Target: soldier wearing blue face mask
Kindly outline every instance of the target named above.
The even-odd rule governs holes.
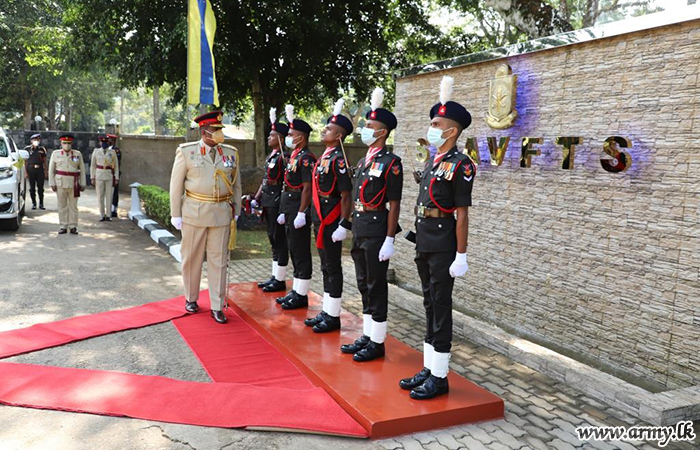
[[[438,150],[429,160],[421,179],[415,212],[416,216],[416,263],[422,286],[427,326],[424,348],[424,368],[414,376],[400,381],[400,387],[410,391],[411,398],[422,400],[445,394],[449,391],[447,378],[452,336],[452,293],[455,277],[464,275],[468,270],[467,258],[468,208],[471,204],[471,193],[476,167],[469,157],[457,150],[456,142],[462,131],[470,125],[471,117],[468,111],[458,103],[451,101],[453,78],[445,76],[441,82],[440,101],[430,111],[431,124],[427,134],[428,143]]]
[[[351,254],[354,260],[358,288],[362,296],[363,310],[363,333],[355,342],[341,346],[342,353],[352,353],[354,361],[363,362],[372,360],[385,356],[384,342],[387,332],[388,291],[387,274],[389,259],[394,255],[394,235],[400,231],[398,222],[403,183],[403,171],[401,159],[387,150],[386,140],[398,124],[394,114],[382,107],[384,89],[376,88],[372,94],[371,109],[366,115],[366,125],[362,130],[361,137],[364,144],[368,146],[367,154],[357,164],[357,169],[353,177],[352,197],[354,206],[352,217],[353,240]]]

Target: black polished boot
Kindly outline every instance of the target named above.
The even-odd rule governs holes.
[[[449,393],[449,386],[447,377],[441,378],[435,376],[431,374],[427,380],[421,385],[413,389],[410,393],[410,397],[417,400],[424,400],[431,399],[437,396]]]
[[[103,216],[99,221],[99,222],[103,222],[107,220],[107,218]]]
[[[324,333],[333,331],[341,329],[341,324],[340,317],[335,317],[328,315],[326,315],[325,319],[319,323],[313,326],[312,330],[316,333]]]
[[[297,309],[304,308],[308,307],[308,296],[306,295],[302,296],[295,292],[293,296],[290,300],[288,300],[281,304],[283,310],[292,310]]]
[[[292,299],[296,294],[297,293],[293,290],[292,290],[284,296],[283,297],[279,297],[276,299],[276,303],[280,304],[280,305]]]
[[[275,280],[275,278],[276,277],[272,276],[270,278],[264,281],[258,282],[257,285],[260,288],[262,288],[269,284]]]
[[[71,228],[70,230],[70,234],[72,234],[77,235],[78,233],[77,228]]]
[[[67,233],[67,229],[63,228],[61,228],[60,230],[59,228],[58,234],[60,235],[65,234]]]
[[[382,343],[378,343],[370,341],[368,345],[353,355],[353,360],[359,362],[363,362],[370,361],[375,359],[380,358],[385,356],[385,345]]]
[[[37,209],[37,208],[36,204],[34,204],[36,203],[32,204],[32,208],[30,209],[35,210]]]
[[[317,324],[323,321],[328,315],[324,311],[320,311],[315,317],[305,319],[304,324],[307,326],[312,327]]]
[[[364,348],[369,344],[370,340],[369,336],[363,334],[356,340],[351,344],[345,344],[341,346],[341,352],[347,354],[352,354],[356,353]]]
[[[273,281],[263,287],[263,292],[275,292],[286,291],[286,283],[285,281],[281,281],[274,278]]]
[[[186,300],[186,304],[185,308],[188,313],[195,313],[199,311],[199,307],[196,301],[194,302],[187,302]]]
[[[45,208],[43,202],[41,202],[39,206],[40,211],[41,210],[45,210]]]
[[[431,370],[425,367],[423,369],[412,377],[400,380],[399,384],[402,389],[407,390],[411,390],[421,385],[428,379],[431,374]]]
[[[105,216],[105,221],[109,221],[110,222],[112,221],[111,217]]]
[[[217,323],[224,324],[228,321],[226,317],[222,311],[219,311],[211,310],[211,315]]]
[[[116,211],[112,211],[111,216],[113,218],[117,218],[118,216],[117,212]]]

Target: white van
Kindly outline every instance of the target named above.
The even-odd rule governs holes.
[[[14,231],[18,230],[21,224],[25,211],[26,187],[27,183],[24,166],[24,162],[28,159],[29,155],[27,151],[18,149],[12,139],[0,127],[0,230]],[[23,161],[19,162],[21,158]]]

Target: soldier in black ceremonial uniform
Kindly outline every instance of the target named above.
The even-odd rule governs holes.
[[[305,324],[318,334],[340,329],[340,318],[343,277],[341,261],[342,251],[342,243],[351,227],[349,219],[352,208],[350,192],[352,185],[349,169],[342,147],[342,142],[347,135],[352,133],[354,128],[351,120],[341,114],[344,100],[340,99],[336,102],[332,116],[327,119],[327,124],[321,134],[321,140],[326,145],[326,149],[315,165],[313,172],[313,197],[312,214],[317,247],[321,262],[321,268],[323,276],[324,294],[322,311],[315,317],[306,319]]]
[[[277,302],[286,310],[308,307],[308,293],[312,272],[312,263],[310,247],[311,233],[309,212],[312,195],[312,172],[316,159],[308,148],[308,141],[312,128],[306,121],[294,118],[294,109],[291,104],[285,107],[289,130],[284,142],[288,148],[293,149],[286,167],[283,177],[284,182],[280,205],[280,213],[277,219],[278,223],[285,225],[287,241],[294,269],[293,289],[285,296],[278,298]]]
[[[415,399],[428,399],[449,392],[447,377],[452,337],[452,294],[455,277],[464,275],[468,270],[467,258],[468,208],[471,204],[471,193],[476,167],[471,160],[457,149],[456,142],[462,131],[471,124],[471,116],[463,106],[450,100],[453,80],[447,76],[441,81],[440,100],[430,111],[431,122],[427,137],[428,142],[437,148],[437,153],[429,161],[421,179],[415,210],[416,216],[416,263],[422,286],[427,326],[424,348],[424,368],[414,376],[400,381],[402,389],[411,390],[410,396]]]
[[[353,242],[351,253],[354,261],[358,288],[362,296],[363,308],[363,334],[354,343],[341,346],[342,353],[354,353],[353,360],[360,362],[368,361],[385,356],[384,344],[387,330],[388,293],[387,272],[390,258],[394,255],[394,237],[397,231],[403,184],[403,171],[401,159],[387,150],[385,144],[390,132],[396,128],[397,120],[393,113],[381,107],[384,91],[377,87],[372,94],[371,109],[366,116],[367,124],[362,130],[362,142],[369,147],[366,155],[358,163],[353,179],[353,191],[354,211],[352,217]]]
[[[119,180],[121,180],[122,168],[122,154],[120,149],[116,146],[118,136],[113,134],[107,134],[109,148],[113,149],[117,155],[119,171],[119,177],[117,178],[115,186],[113,188],[112,202],[111,213],[111,217],[115,218],[118,217],[117,210],[118,210],[119,194]]]
[[[36,196],[37,190],[39,199],[39,209],[44,210],[44,180],[48,178],[47,155],[47,150],[41,144],[41,134],[33,134],[30,139],[31,144],[24,149],[29,152],[29,157],[26,163],[26,171],[30,186],[30,195],[32,202],[32,210],[37,210]]]
[[[268,144],[272,150],[265,163],[265,172],[260,186],[252,202],[254,208],[260,205],[263,210],[263,216],[267,226],[267,233],[272,249],[273,258],[272,267],[272,276],[267,280],[258,283],[258,287],[262,288],[264,292],[286,291],[286,272],[289,256],[284,224],[279,224],[277,220],[280,213],[280,205],[283,180],[287,159],[289,155],[285,153],[283,141],[288,134],[289,127],[285,124],[277,122],[276,109],[271,107],[270,114],[271,123]]]

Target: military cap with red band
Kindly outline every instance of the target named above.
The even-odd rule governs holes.
[[[223,128],[224,126],[222,122],[223,118],[223,113],[220,111],[213,111],[200,115],[193,120],[198,124],[200,128],[206,126],[217,128]]]
[[[71,134],[64,134],[59,137],[60,142],[63,142],[70,143],[74,141],[74,136]]]

